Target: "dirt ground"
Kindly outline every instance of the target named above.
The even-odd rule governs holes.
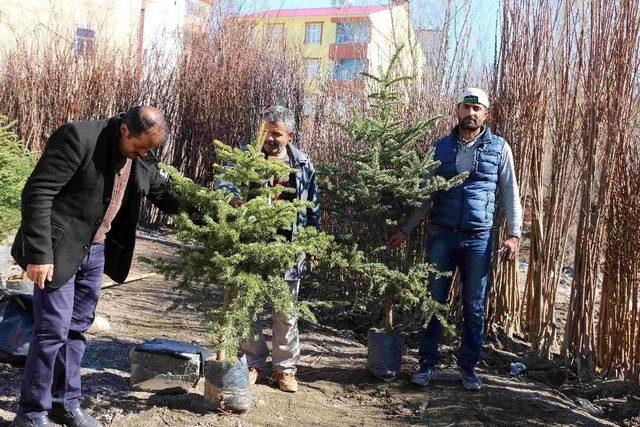
[[[171,283],[157,277],[103,289],[97,313],[109,320],[112,329],[99,335],[90,334],[83,364],[83,405],[105,425],[120,426],[198,426],[203,425],[240,426],[313,426],[469,425],[640,425],[640,398],[629,394],[628,390],[602,393],[567,383],[554,387],[545,379],[553,376],[541,373],[515,377],[508,374],[512,353],[488,348],[488,358],[479,371],[486,386],[479,392],[468,392],[462,389],[452,362],[454,349],[447,348],[446,366],[438,379],[425,389],[410,384],[410,372],[417,367],[414,348],[405,356],[402,373],[396,381],[389,383],[377,381],[366,372],[366,346],[354,340],[351,331],[301,323],[302,358],[299,367],[300,391],[294,394],[282,393],[269,381],[256,385],[253,391],[253,407],[244,416],[212,412],[204,400],[202,380],[190,393],[181,395],[162,395],[132,391],[129,382],[129,353],[135,344],[157,337],[164,337],[207,345],[206,332],[199,324],[194,313],[170,309],[177,299]],[[22,368],[0,363],[0,426],[9,425],[16,412]],[[138,239],[137,255],[170,256],[173,247],[145,234]],[[588,397],[601,408],[602,412],[577,401],[580,395]],[[148,267],[136,261],[133,274],[148,271]]]

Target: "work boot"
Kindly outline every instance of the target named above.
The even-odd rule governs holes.
[[[477,391],[481,389],[482,383],[480,379],[475,372],[475,369],[460,369],[460,376],[462,383],[463,387],[467,390]]]
[[[12,426],[17,427],[53,427],[53,425],[48,419],[47,415],[42,415],[38,417],[31,419],[27,418],[24,414],[18,413],[13,421]]]
[[[298,383],[295,377],[295,374],[291,373],[283,372],[276,372],[276,378],[279,387],[282,391],[294,393],[298,390]]]
[[[429,382],[435,379],[437,375],[437,371],[436,367],[424,367],[413,373],[411,381],[415,384],[422,386],[425,386],[429,384]]]
[[[102,425],[92,416],[78,407],[75,409],[70,411],[59,405],[55,405],[49,413],[51,420],[56,423],[69,427],[102,427]]]
[[[262,379],[263,378],[263,374],[261,370],[260,370],[256,368],[250,367],[248,368],[249,372],[249,384],[251,385],[255,385],[257,381]]]

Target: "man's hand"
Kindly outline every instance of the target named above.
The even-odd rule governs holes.
[[[230,205],[235,208],[237,208],[243,205],[244,203],[243,199],[239,196],[235,196],[230,202]]]
[[[520,238],[513,236],[509,236],[503,243],[502,247],[500,248],[498,252],[502,261],[511,261],[517,258],[518,253],[519,249],[519,244]]]
[[[26,271],[27,277],[37,285],[40,289],[44,289],[45,283],[46,280],[51,281],[53,277],[54,268],[54,264],[29,264]]]
[[[306,256],[306,260],[310,271],[313,271],[318,267],[319,263],[318,258],[317,260],[316,256],[307,254]]]
[[[387,246],[394,248],[399,246],[406,241],[408,236],[401,230],[396,230],[390,237],[387,242]]]

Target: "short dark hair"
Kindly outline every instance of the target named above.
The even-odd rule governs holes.
[[[165,129],[166,125],[164,117],[156,108],[145,106],[137,106],[128,110],[123,116],[123,120],[132,136],[136,137],[143,133],[147,132],[152,128],[159,125]]]

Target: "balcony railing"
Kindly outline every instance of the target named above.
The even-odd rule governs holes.
[[[336,61],[342,59],[367,59],[367,44],[362,43],[352,44],[336,44],[334,43],[329,46],[329,59]]]

